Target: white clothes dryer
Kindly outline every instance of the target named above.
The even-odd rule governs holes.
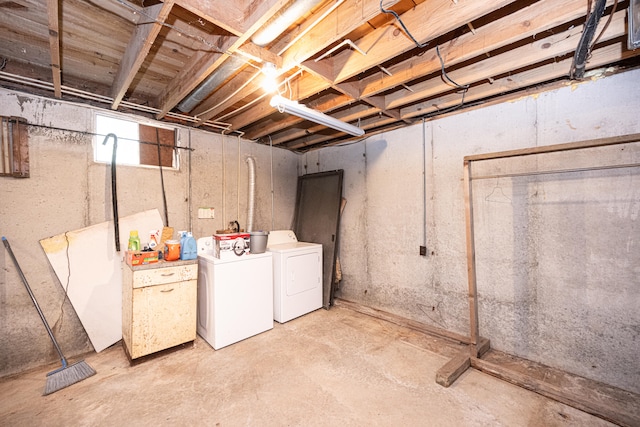
[[[273,254],[273,295],[274,299],[273,310],[274,321],[284,323],[322,307],[323,288],[322,271],[322,245],[317,243],[299,242],[293,231],[289,230],[278,230],[268,232],[267,251]]]
[[[213,236],[197,239],[198,253],[197,333],[216,350],[273,328],[273,269],[272,254],[268,252],[261,254],[252,254],[226,259],[219,259],[214,256]]]

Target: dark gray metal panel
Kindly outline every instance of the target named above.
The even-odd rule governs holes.
[[[328,309],[333,303],[333,286],[335,274],[335,266],[337,254],[338,235],[342,194],[343,170],[331,171],[304,175],[299,177],[294,222],[294,231],[299,241],[318,243],[323,245],[323,306]]]

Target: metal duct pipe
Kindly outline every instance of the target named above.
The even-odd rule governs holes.
[[[249,181],[248,186],[248,197],[247,220],[247,232],[253,231],[254,208],[255,200],[255,185],[256,181],[255,174],[255,159],[249,155],[245,160],[248,166]]]
[[[255,44],[262,47],[270,43],[297,20],[310,11],[324,0],[296,0],[265,27],[254,34],[251,40]]]
[[[223,64],[210,75],[195,89],[183,100],[178,104],[177,108],[183,112],[188,112],[192,110],[241,67],[246,63],[238,57],[230,56]]]

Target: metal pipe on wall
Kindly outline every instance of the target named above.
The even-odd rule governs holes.
[[[248,168],[248,196],[247,219],[247,232],[253,231],[254,210],[255,202],[255,187],[256,183],[255,170],[255,160],[252,156],[248,156],[245,160],[247,164]]]

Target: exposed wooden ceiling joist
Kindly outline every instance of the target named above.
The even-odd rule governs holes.
[[[60,49],[59,26],[59,15],[58,0],[47,0],[47,4],[49,35],[51,65],[52,77],[54,89],[54,96],[57,98],[61,98],[61,72]]]
[[[486,0],[387,0],[383,8],[395,11],[402,22],[382,10],[380,0],[145,0],[146,4],[124,0],[19,0],[0,4],[0,85],[60,98],[103,104],[113,109],[130,111],[192,126],[221,124],[216,127],[292,150],[301,151],[355,140],[345,134],[294,116],[279,113],[269,105],[270,96],[260,86],[262,64],[275,63],[282,95],[333,117],[360,126],[368,135],[411,124],[417,120],[494,102],[501,97],[527,92],[556,80],[569,81],[569,67],[580,40],[590,4],[589,0]],[[593,49],[586,69],[640,67],[640,50],[628,50],[626,43],[626,9],[630,2],[610,0],[597,32],[602,33]],[[293,3],[302,8],[287,27],[277,28],[278,38],[259,47],[251,37],[277,20]],[[464,95],[451,81],[468,87]],[[418,47],[410,37],[428,45]],[[206,81],[207,87],[190,96]],[[610,19],[606,32],[601,31]]]
[[[144,11],[145,16],[151,17],[147,22],[139,22],[135,28],[134,33],[128,45],[121,62],[112,87],[112,94],[113,102],[111,106],[112,110],[117,108],[129,87],[129,86],[139,71],[156,38],[169,14],[173,6],[173,0],[165,0],[163,3],[145,8]]]

